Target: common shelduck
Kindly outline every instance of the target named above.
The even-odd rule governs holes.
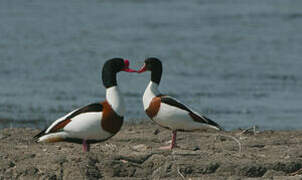
[[[52,123],[49,127],[42,131],[34,137],[37,142],[57,142],[61,141],[77,143],[83,145],[83,151],[85,152],[90,150],[90,144],[104,141],[115,135],[120,129],[123,123],[123,119],[125,108],[123,97],[117,84],[116,74],[121,71],[131,72],[135,71],[129,68],[129,61],[118,58],[114,58],[105,62],[102,71],[102,76],[103,84],[106,88],[106,101],[95,103],[77,109],[58,119]]]
[[[143,103],[144,109],[147,115],[152,120],[161,126],[168,129],[172,130],[172,141],[170,146],[162,147],[159,149],[173,149],[176,145],[176,135],[177,131],[195,131],[207,127],[212,128],[218,130],[223,130],[218,124],[206,117],[196,112],[176,99],[170,96],[161,94],[158,88],[161,79],[162,73],[162,64],[160,60],[153,57],[151,57],[146,59],[144,64],[138,73],[141,73],[147,71],[151,71],[151,80],[148,85],[144,93],[143,98]]]

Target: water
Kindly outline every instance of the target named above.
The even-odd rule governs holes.
[[[106,1],[100,0],[44,0],[0,0],[0,128],[11,127],[26,127],[43,128],[54,120],[77,107],[104,100],[105,90],[101,82],[100,72],[104,61],[113,57],[124,57],[131,61],[131,67],[138,69],[146,57],[155,56],[161,59],[164,65],[164,72],[160,87],[163,93],[172,95],[219,123],[227,129],[243,128],[256,125],[263,129],[301,129],[302,103],[302,59],[302,11],[301,13],[302,1],[298,0],[287,1],[279,0],[232,0],[228,1],[218,0],[167,1],[125,0]],[[141,74],[119,73],[118,82],[127,102],[126,121],[148,121],[143,111],[141,97],[150,77],[149,73]]]

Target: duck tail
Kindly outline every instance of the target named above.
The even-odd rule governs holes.
[[[40,132],[33,137],[33,139],[37,139],[44,135],[45,135],[45,133],[47,129],[46,127],[45,129]]]
[[[65,132],[55,132],[57,133],[53,133],[45,134],[41,136],[36,138],[36,142],[48,142],[46,143],[57,142],[64,141],[66,137],[67,136]]]
[[[224,131],[224,127],[223,129],[219,124],[208,118],[204,116],[203,117],[207,122],[208,125],[211,125],[209,126],[215,129],[220,131]]]

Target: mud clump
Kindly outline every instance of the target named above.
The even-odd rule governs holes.
[[[265,173],[267,170],[266,168],[261,166],[262,165],[247,165],[239,169],[238,175],[242,176],[251,177],[262,177]]]

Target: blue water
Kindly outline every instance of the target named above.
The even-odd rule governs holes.
[[[257,124],[261,129],[302,129],[302,103],[302,47],[302,1],[298,0],[285,1],[281,0],[194,0],[190,1],[176,0],[171,1],[121,0],[110,1],[96,0],[44,0],[0,0],[0,128],[11,127],[25,127],[42,128],[61,116],[77,107],[104,100],[105,90],[101,82],[101,68],[105,60],[114,57],[121,57],[129,59],[133,68],[139,68],[146,57],[155,56],[163,60],[164,72],[160,87],[163,93],[172,95],[219,123],[227,129],[244,128]],[[141,97],[150,77],[150,73],[139,74],[119,73],[118,82],[127,102],[126,121],[148,121],[143,111]]]

